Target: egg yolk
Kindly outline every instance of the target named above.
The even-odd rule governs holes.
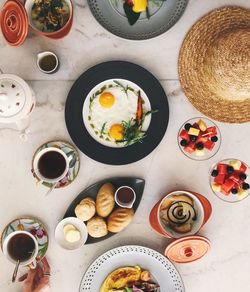
[[[124,135],[124,127],[120,124],[113,124],[110,128],[109,132],[109,136],[115,140],[118,141],[123,139]]]
[[[109,92],[105,92],[101,94],[99,98],[99,103],[100,103],[102,107],[107,108],[108,108],[112,107],[115,101],[115,99],[114,95]]]

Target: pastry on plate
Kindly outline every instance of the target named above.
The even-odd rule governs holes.
[[[95,215],[96,211],[95,201],[92,198],[88,197],[86,198],[85,198],[76,206],[75,210],[75,214],[77,218],[83,221],[87,221],[93,217]]]
[[[104,218],[110,215],[110,214],[114,208],[115,204],[114,194],[115,192],[114,186],[110,183],[105,183],[99,190],[96,199],[96,210],[98,215]]]
[[[132,220],[134,216],[134,211],[133,209],[123,208],[117,208],[116,210],[112,212],[108,219],[108,229],[110,232],[117,233],[121,231],[129,225],[129,224]]]
[[[104,219],[98,216],[96,216],[92,218],[87,222],[87,228],[89,235],[95,238],[99,238],[104,236],[107,235],[108,232],[107,225]]]

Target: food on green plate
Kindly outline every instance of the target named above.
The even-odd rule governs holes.
[[[74,243],[78,242],[81,238],[81,236],[80,232],[75,226],[71,224],[68,224],[64,226],[63,231],[64,232],[65,240],[69,242],[70,243]]]
[[[224,162],[218,163],[216,167],[212,170],[211,175],[212,180],[211,183],[211,187],[214,192],[221,193],[226,196],[233,195],[237,195],[238,199],[240,200],[244,198],[248,195],[250,187],[249,183],[246,182],[247,178],[247,167],[244,163],[239,160],[230,160],[228,163]]]
[[[218,141],[217,131],[216,126],[214,126],[208,127],[205,121],[201,119],[196,122],[192,124],[188,123],[185,124],[183,129],[180,131],[179,136],[179,143],[182,148],[184,152],[188,153],[189,155],[193,154],[195,156],[205,156],[206,152],[210,152],[214,149],[215,145]]]
[[[141,14],[144,13],[149,20],[151,16],[151,11],[150,7],[154,6],[157,8],[159,8],[163,2],[167,0],[119,0],[124,2],[123,7],[125,13],[128,19],[128,21],[130,25],[134,25],[138,20],[139,19]],[[115,2],[120,1],[118,0],[114,0]]]
[[[137,86],[125,80],[110,80],[112,81],[103,82],[98,89],[98,86],[93,93],[91,92],[90,98],[85,101],[83,109],[83,117],[84,123],[88,131],[94,139],[105,146],[114,147],[124,147],[139,142],[141,143],[146,136],[146,132],[149,126],[151,119],[151,114],[156,111],[152,111],[150,103],[146,95],[139,90]]]
[[[160,292],[160,286],[153,281],[149,271],[142,270],[141,266],[136,266],[132,267],[122,267],[117,269],[108,275],[104,281],[100,289],[100,292],[156,292]],[[147,273],[147,280],[143,279]]]
[[[68,21],[70,17],[70,8],[67,2],[63,0],[35,0],[31,10],[31,16],[33,25],[40,31],[45,32],[54,32],[60,30]]]
[[[192,198],[184,194],[180,195],[173,195],[168,197],[164,199],[160,207],[160,219],[163,224],[174,231],[180,233],[187,233],[191,231],[194,223],[197,219],[197,212],[195,208],[194,203]]]

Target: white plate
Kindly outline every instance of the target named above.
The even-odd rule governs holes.
[[[55,237],[56,241],[62,248],[70,250],[74,250],[79,248],[85,244],[87,240],[88,234],[86,225],[82,221],[75,217],[68,217],[59,222],[55,230]],[[66,241],[63,230],[65,225],[68,225],[66,224],[71,224],[76,227],[79,231],[81,235],[81,239],[77,242],[73,243]]]
[[[108,91],[109,86],[120,88],[113,82],[116,81],[126,87],[127,86],[137,92],[139,91],[141,92],[141,96],[144,102],[143,107],[144,111],[151,111],[151,105],[148,97],[142,88],[136,84],[128,80],[116,78],[113,79],[109,79],[102,82],[95,86],[88,94],[85,100],[82,111],[83,121],[86,128],[91,137],[99,143],[105,146],[117,148],[125,147],[122,143],[118,144],[113,141],[107,141],[100,137],[100,129],[91,127],[91,125],[94,121],[89,122],[89,118],[91,115],[90,105],[91,99],[94,94],[105,86],[106,86]],[[116,122],[114,123],[120,123],[124,120],[129,120],[129,116],[123,116],[122,104],[118,105],[116,113],[120,114],[120,119],[117,120],[116,114],[112,111],[110,119],[115,118]],[[151,114],[145,117],[142,130],[146,132],[149,127],[151,120]],[[110,120],[105,116],[101,115],[100,117],[103,123],[106,122],[109,127]],[[137,106],[134,109],[134,113],[132,114],[130,113],[131,116],[135,117]],[[94,131],[98,130],[99,135]],[[121,94],[123,94],[123,90],[121,88]]]
[[[149,248],[138,246],[123,246],[111,250],[105,253],[95,260],[86,272],[82,279],[79,290],[81,292],[99,292],[103,282],[109,273],[120,267],[127,266],[133,266],[138,265],[145,269],[149,270],[152,274],[154,278],[160,286],[161,292],[184,292],[185,290],[181,277],[172,263],[159,253]]]

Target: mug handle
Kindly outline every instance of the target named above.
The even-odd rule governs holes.
[[[37,265],[37,261],[35,258],[35,260],[27,266],[31,269],[36,269]]]

